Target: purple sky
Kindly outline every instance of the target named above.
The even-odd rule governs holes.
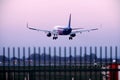
[[[111,45],[116,46],[114,45],[119,45],[120,41],[120,14],[120,1],[118,0],[0,0],[0,46],[91,46],[102,46],[107,45],[107,46]],[[45,33],[40,32],[32,31],[26,28],[26,22],[29,22],[29,25],[34,27],[37,28],[49,30],[52,30],[54,26],[59,25],[67,25],[68,23],[68,19],[70,12],[72,15],[72,24],[73,28],[78,27],[87,28],[85,29],[95,28],[99,28],[99,30],[88,33],[88,32],[81,34],[77,34],[77,36],[71,41],[67,40],[69,36],[59,36],[58,40],[55,41],[51,39],[53,38],[48,38]],[[98,25],[102,24],[103,26],[101,27]]]

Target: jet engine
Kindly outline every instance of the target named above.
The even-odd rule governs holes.
[[[72,34],[69,36],[74,37],[76,36],[76,34]]]
[[[47,33],[47,37],[51,37],[51,33]]]

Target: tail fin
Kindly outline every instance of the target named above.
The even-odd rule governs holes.
[[[69,19],[68,28],[71,28],[71,15],[70,13]]]

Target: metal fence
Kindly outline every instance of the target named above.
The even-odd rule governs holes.
[[[0,80],[118,80],[116,79],[118,78],[109,76],[109,75],[111,71],[113,75],[114,74],[119,71],[120,71],[120,69],[111,69],[109,66],[109,65],[114,64],[120,64],[120,49],[118,46],[112,47],[113,46],[108,47],[104,46],[106,47],[6,47],[0,48]]]

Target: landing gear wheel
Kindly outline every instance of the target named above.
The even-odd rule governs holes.
[[[54,40],[58,39],[58,37],[53,37],[53,41]]]
[[[70,37],[69,36],[69,40],[72,40],[74,38]]]
[[[53,40],[55,40],[55,37],[53,37]]]

